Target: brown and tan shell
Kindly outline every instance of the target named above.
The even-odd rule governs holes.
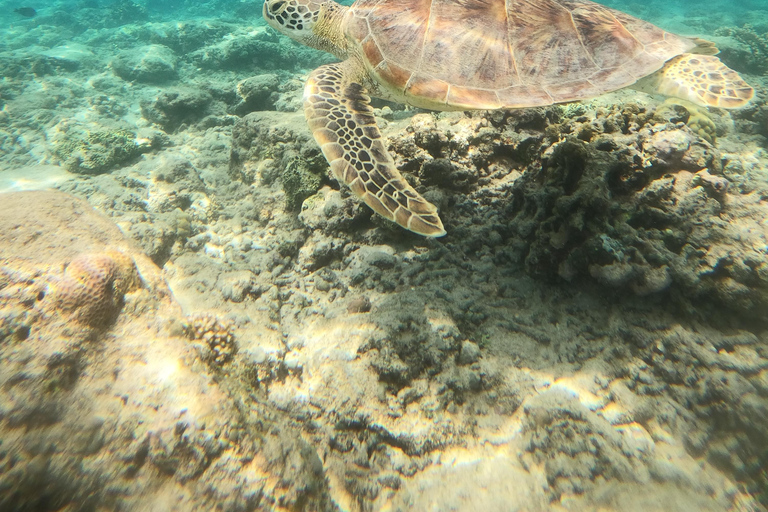
[[[694,41],[677,36],[629,15],[586,0],[358,0],[347,13],[345,29],[349,41],[359,45],[359,52],[373,80],[395,96],[405,95],[405,100],[416,106],[467,109],[530,107],[589,98],[630,85],[661,68],[666,61],[696,46]]]

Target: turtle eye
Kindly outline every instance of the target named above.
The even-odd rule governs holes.
[[[285,1],[281,0],[278,1],[271,4],[270,5],[268,9],[271,14],[276,15],[280,12],[285,5]]]

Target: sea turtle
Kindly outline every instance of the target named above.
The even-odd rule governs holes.
[[[269,25],[300,43],[335,54],[343,62],[324,65],[310,73],[304,92],[304,108],[307,121],[337,180],[344,182],[377,213],[414,232],[432,237],[446,234],[436,208],[407,183],[397,169],[378,128],[369,103],[372,96],[434,110],[506,109],[541,106],[590,98],[631,85],[644,90],[691,101],[699,105],[732,108],[744,106],[753,96],[753,89],[714,55],[717,51],[711,43],[678,36],[629,15],[587,0],[357,0],[350,8],[328,0],[264,0],[263,15]]]

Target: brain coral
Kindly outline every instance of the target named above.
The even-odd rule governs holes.
[[[52,277],[49,283],[49,289],[57,309],[71,315],[81,323],[94,327],[102,327],[108,325],[116,316],[122,306],[124,294],[138,287],[140,280],[133,260],[128,256],[117,251],[110,251],[103,253],[85,253],[74,258],[67,266],[62,275]]]

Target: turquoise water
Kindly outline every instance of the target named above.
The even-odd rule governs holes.
[[[76,1],[5,3],[0,11],[0,512],[75,511],[681,511],[766,511],[768,501],[768,1],[603,1],[680,36],[711,40],[720,51],[634,85],[635,75],[607,75],[630,87],[598,94],[564,76],[581,79],[600,53],[607,61],[622,51],[608,37],[562,47],[543,37],[515,56],[515,67],[545,74],[565,52],[588,46],[593,54],[515,93],[531,108],[485,110],[495,63],[471,53],[495,40],[490,25],[501,3],[472,2],[477,22],[467,14],[445,30],[445,44],[424,59],[434,77],[468,77],[462,88],[435,79],[408,105],[358,65],[331,68],[338,59],[282,36],[263,20],[261,1]],[[393,48],[417,25],[411,18],[394,29]],[[455,102],[453,111],[435,112],[437,96]],[[388,14],[394,19],[418,2],[404,0]],[[719,109],[686,91],[705,88]],[[421,55],[412,39],[400,52]],[[560,94],[562,104],[531,100]],[[653,72],[636,60],[636,75]]]

